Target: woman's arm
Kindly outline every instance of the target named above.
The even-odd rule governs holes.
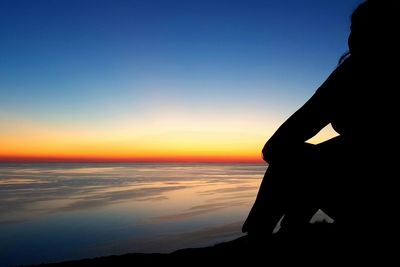
[[[297,150],[312,149],[310,144],[304,142],[315,135],[330,122],[328,118],[319,103],[319,98],[315,95],[309,99],[304,105],[286,120],[266,143],[262,151],[264,160],[270,164],[275,161],[284,159],[284,160],[295,156]]]
[[[345,62],[337,68],[320,87],[312,97],[298,110],[283,123],[268,141],[265,145],[262,151],[264,159],[270,164],[276,161],[285,160],[291,158],[295,159],[297,151],[304,151],[304,149],[314,149],[314,145],[309,144],[305,142],[319,132],[324,127],[331,122],[332,114],[332,107],[337,104],[337,92],[343,80],[348,69],[348,63]]]

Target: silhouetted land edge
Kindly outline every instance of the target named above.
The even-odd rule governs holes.
[[[357,264],[364,263],[371,263],[370,260],[385,261],[385,257],[378,253],[377,249],[381,244],[375,244],[372,246],[367,242],[375,242],[372,240],[365,242],[356,242],[346,234],[345,236],[339,232],[334,224],[322,223],[311,224],[300,232],[294,233],[286,233],[274,235],[267,240],[260,238],[253,239],[246,235],[230,241],[217,244],[209,247],[181,249],[171,253],[132,253],[121,255],[109,256],[56,263],[41,264],[36,266],[49,267],[53,266],[57,267],[64,266],[70,267],[93,266],[156,266],[173,264],[189,266],[194,265],[209,266],[217,263],[226,264],[248,263],[250,264],[263,263],[260,265],[275,266],[279,264],[294,263],[298,264],[303,263],[314,266],[320,266],[328,263],[345,264],[353,263]]]

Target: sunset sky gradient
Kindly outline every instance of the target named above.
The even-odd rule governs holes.
[[[349,31],[349,17],[360,0],[263,0],[206,0],[180,1],[172,0],[114,1],[74,0],[56,1],[0,0],[0,161],[203,161],[254,162],[261,161],[260,149],[281,123],[307,100],[335,67],[340,56],[347,51],[347,38]],[[325,138],[333,132],[328,130]]]

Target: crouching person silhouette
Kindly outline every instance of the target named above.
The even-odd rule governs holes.
[[[336,225],[347,225],[343,228],[361,231],[379,228],[378,224],[384,214],[383,209],[394,206],[394,201],[387,198],[388,192],[394,184],[390,169],[395,169],[388,162],[392,156],[390,151],[397,142],[396,125],[397,106],[394,87],[398,88],[399,41],[399,0],[370,0],[362,2],[351,15],[351,30],[348,39],[349,52],[342,57],[338,66],[305,104],[284,122],[267,142],[262,150],[264,159],[269,165],[262,182],[255,202],[242,228],[249,235],[266,237],[271,234],[282,216],[281,229],[300,229],[307,224],[318,209],[322,210],[334,219]],[[319,144],[313,145],[305,142],[330,123],[339,136]]]

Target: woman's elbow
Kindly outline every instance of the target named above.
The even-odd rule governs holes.
[[[271,163],[272,158],[271,153],[271,149],[268,143],[266,144],[265,144],[262,150],[262,156],[263,160],[269,164]]]
[[[281,142],[277,142],[277,139],[273,139],[271,138],[264,146],[262,150],[262,156],[264,160],[265,161],[269,164],[271,164],[274,162],[282,160],[286,157],[287,153],[290,149],[290,145],[286,144],[289,143],[288,141],[287,143]]]

